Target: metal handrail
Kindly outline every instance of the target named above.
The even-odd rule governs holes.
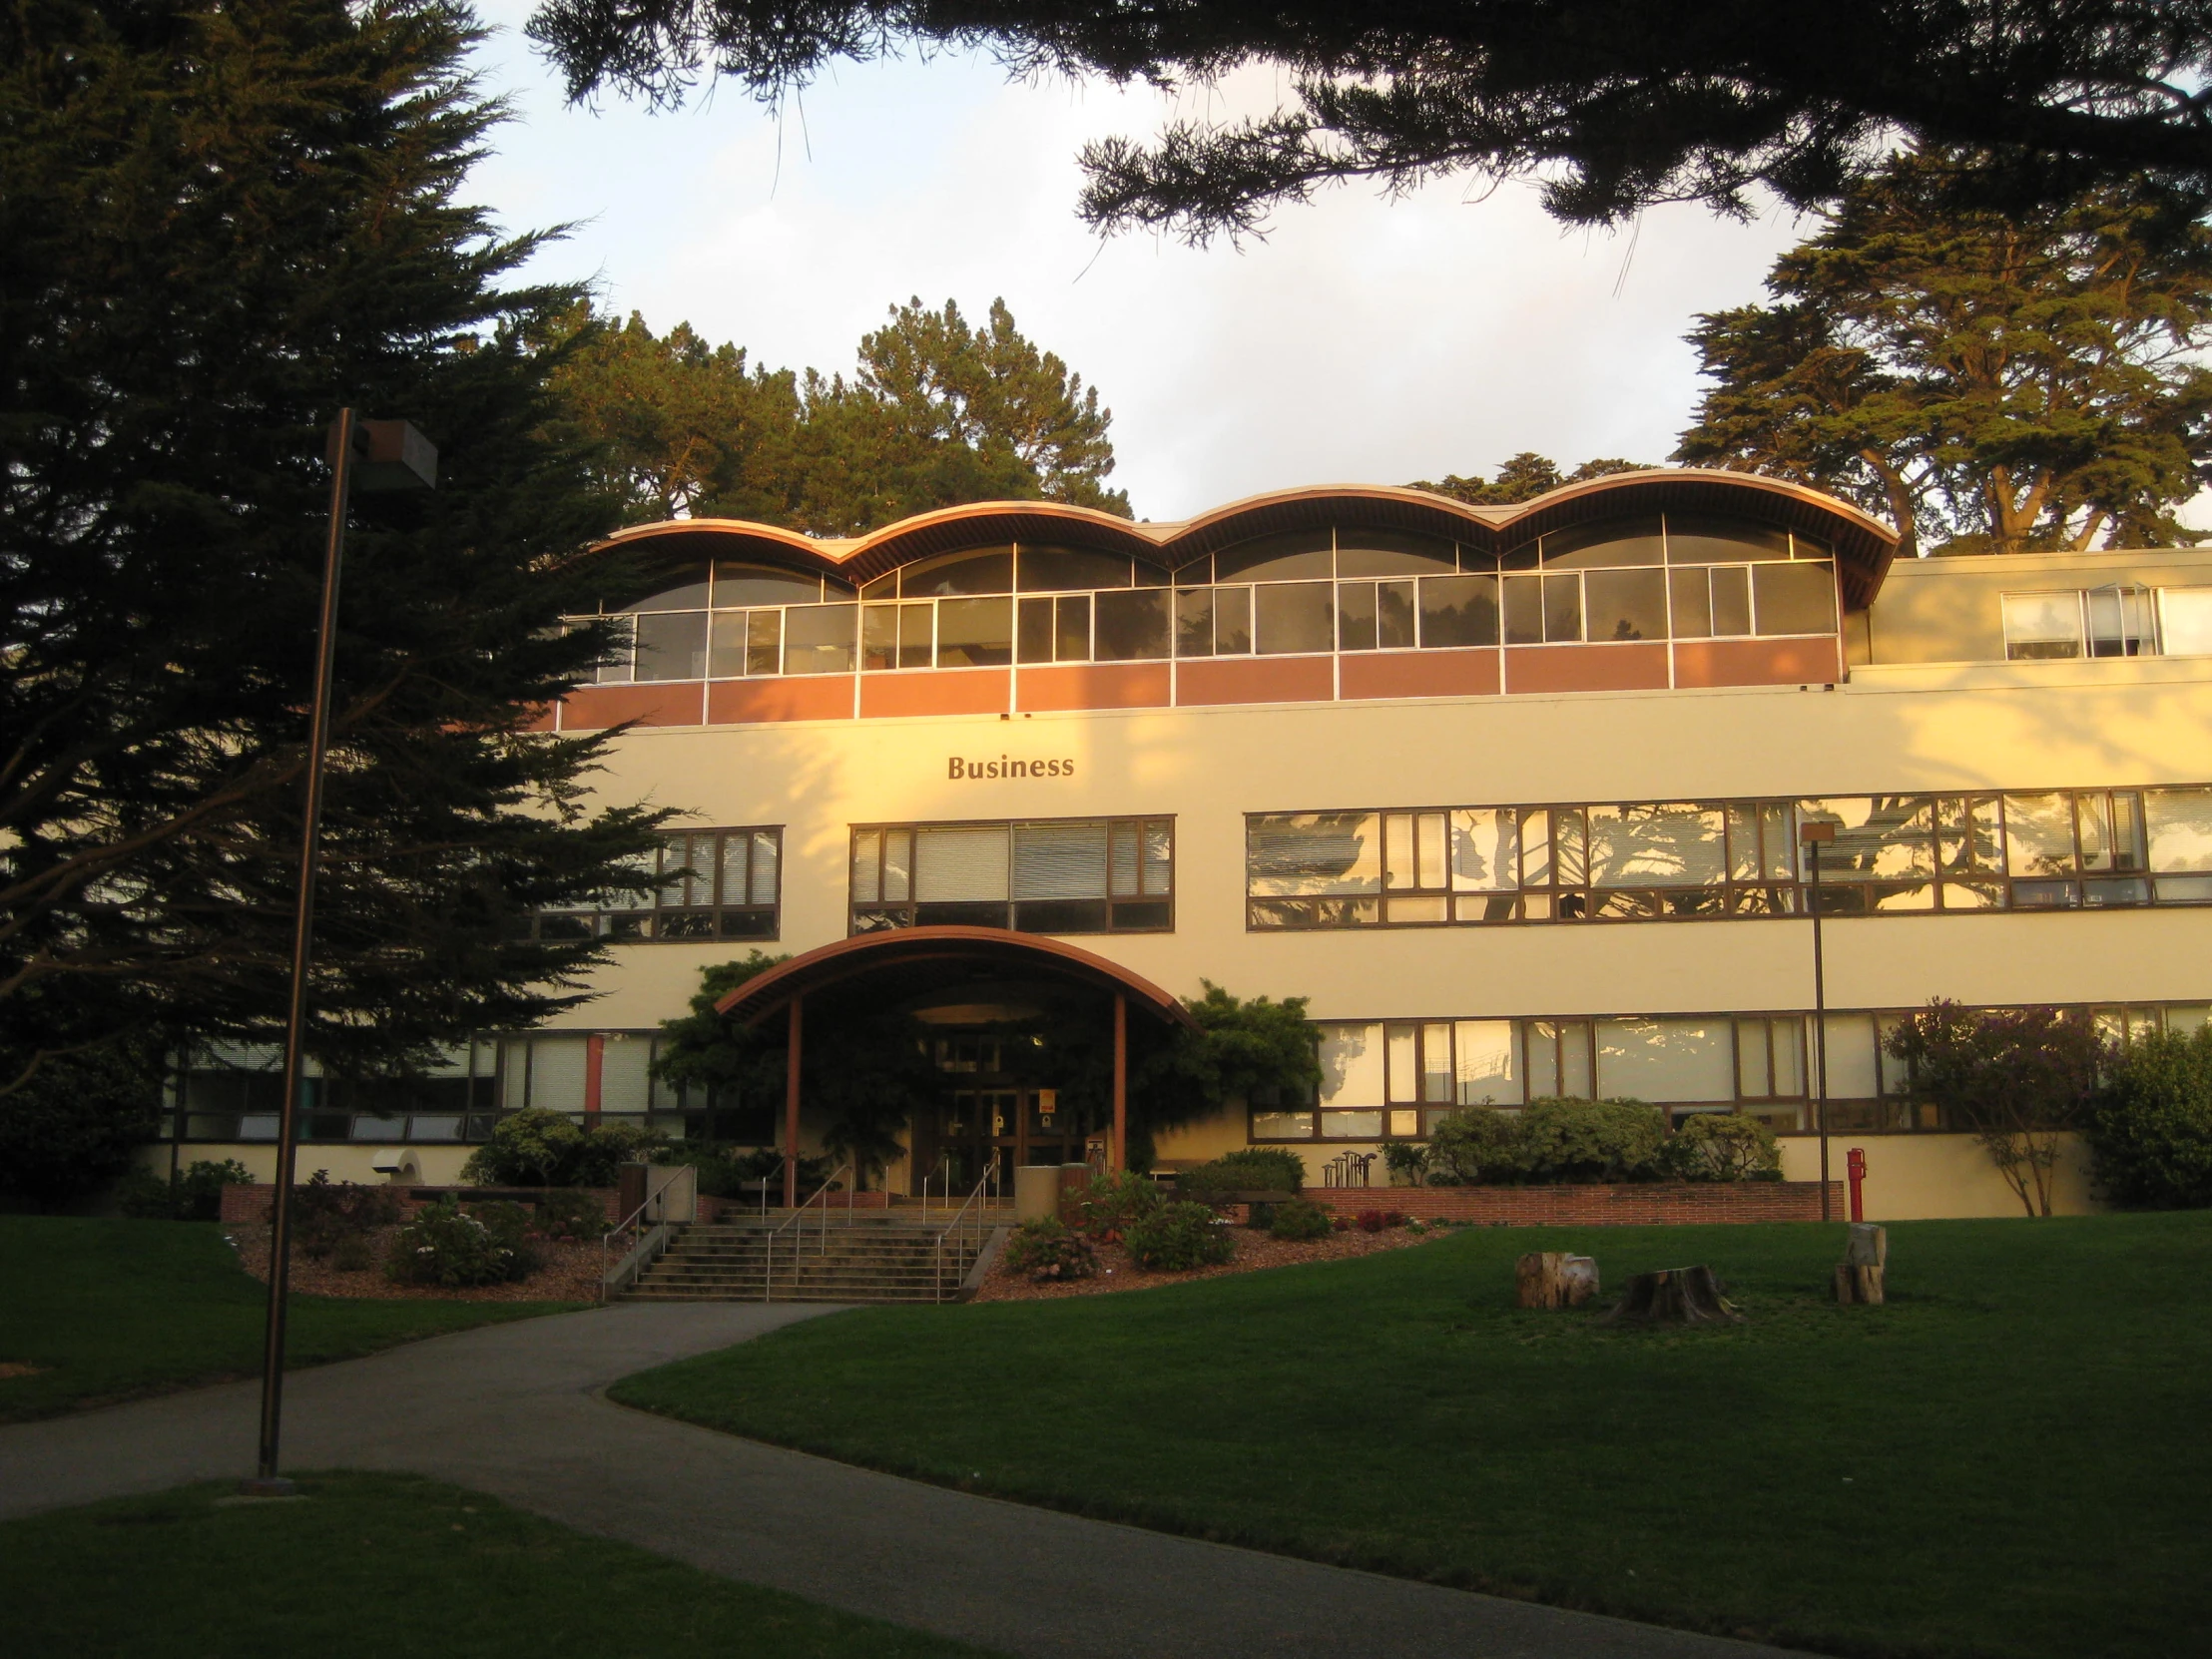
[[[803,1253],[804,1223],[808,1210],[842,1177],[850,1173],[852,1166],[848,1163],[838,1167],[799,1206],[787,1220],[769,1233],[764,1271],[764,1304],[772,1299],[776,1240],[787,1230],[797,1228],[793,1243],[793,1264],[796,1269]],[[821,1213],[820,1254],[826,1253],[829,1206],[825,1203]],[[851,1208],[848,1190],[848,1226],[850,1221]]]
[[[945,1177],[945,1204],[949,1209],[950,1152],[940,1153],[939,1161],[925,1174],[921,1186],[921,1224],[926,1227],[929,1211],[929,1183],[940,1173]]]
[[[607,1253],[609,1241],[627,1230],[636,1230],[642,1242],[642,1230],[638,1226],[659,1195],[649,1193],[646,1199],[628,1216],[603,1233],[600,1240],[601,1248],[600,1303],[603,1307],[607,1300]]]
[[[997,1159],[988,1160],[985,1172],[959,1210],[938,1234],[933,1247],[934,1301],[944,1301],[942,1279],[945,1242],[963,1223],[972,1208],[975,1213],[976,1250],[980,1253],[985,1233],[985,1210],[996,1196],[999,1184]]]

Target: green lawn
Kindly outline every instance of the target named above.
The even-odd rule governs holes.
[[[2159,1656],[2202,1650],[2212,1606],[2212,1214],[1893,1225],[1889,1307],[1841,1310],[1823,1299],[1842,1226],[1473,1231],[1388,1255],[1087,1300],[853,1312],[626,1380],[613,1392],[621,1401],[905,1474],[1142,1524],[1611,1613],[1853,1655]],[[1592,1253],[1611,1286],[1635,1270],[1710,1262],[1750,1317],[1743,1327],[1658,1334],[1607,1330],[1583,1313],[1524,1313],[1511,1308],[1512,1258],[1537,1247]]]
[[[0,1598],[10,1652],[89,1659],[402,1659],[411,1655],[489,1659],[615,1659],[621,1656],[690,1654],[779,1659],[985,1659],[982,1650],[818,1606],[782,1592],[732,1582],[623,1544],[587,1536],[462,1489],[411,1476],[341,1472],[298,1476],[304,1500],[219,1503],[233,1488],[210,1484],[0,1523]]]
[[[32,1376],[0,1379],[0,1422],[36,1417],[97,1403],[260,1373],[267,1290],[241,1268],[217,1224],[0,1216],[0,1361],[40,1367]],[[287,1331],[288,1360],[295,1366],[352,1358],[421,1337],[577,1307],[568,1303],[462,1303],[293,1297]]]

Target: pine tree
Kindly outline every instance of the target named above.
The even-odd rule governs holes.
[[[2212,477],[2212,375],[2200,358],[2212,330],[2212,230],[2169,234],[2156,193],[2114,187],[2030,216],[1957,211],[1947,189],[1955,157],[1908,156],[1850,195],[1817,236],[1780,258],[1767,282],[1775,302],[1706,315],[1691,336],[1714,383],[1676,453],[1679,460],[1776,474],[1840,493],[1898,523],[1909,558],[1918,546],[2004,553],[2041,548],[2169,544],[2184,535],[2174,511]]]
[[[464,8],[428,0],[11,0],[0,57],[0,1092],[34,1075],[42,1060],[115,1040],[265,1039],[282,1022],[305,728],[328,490],[324,427],[340,404],[414,421],[441,450],[435,492],[355,497],[344,582],[316,948],[312,1049],[337,1069],[405,1066],[468,1030],[525,1025],[575,1001],[595,944],[515,939],[522,914],[641,884],[631,868],[662,815],[587,806],[584,783],[606,741],[540,733],[537,712],[588,675],[606,640],[557,625],[628,579],[621,567],[574,556],[617,517],[581,450],[547,435],[558,350],[532,346],[579,297],[570,289],[501,285],[540,239],[503,240],[458,194],[500,111],[473,88],[463,60],[480,35]]]

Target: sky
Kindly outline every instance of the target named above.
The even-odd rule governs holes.
[[[486,89],[505,92],[516,112],[469,186],[508,231],[574,225],[531,273],[594,282],[604,307],[641,313],[657,333],[685,319],[712,341],[733,340],[763,366],[849,369],[858,338],[910,295],[979,316],[1002,295],[1023,332],[1096,385],[1114,416],[1115,475],[1140,517],[1175,520],[1271,487],[1488,474],[1510,453],[1533,448],[1569,466],[1596,455],[1663,463],[1699,395],[1694,351],[1682,340],[1697,313],[1755,300],[1772,260],[1807,229],[1782,211],[1742,225],[1689,205],[1654,211],[1620,234],[1562,230],[1525,186],[1446,180],[1398,200],[1356,185],[1277,211],[1267,240],[1196,250],[1145,234],[1099,239],[1077,219],[1078,149],[1091,137],[1149,134],[1175,112],[1247,113],[1273,105],[1276,80],[1255,72],[1200,100],[1094,83],[1015,83],[979,58],[846,65],[775,114],[730,86],[670,113],[608,97],[596,110],[566,107],[555,75],[521,34],[529,0],[483,0],[495,33],[478,60]]]

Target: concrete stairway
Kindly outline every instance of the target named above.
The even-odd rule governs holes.
[[[937,1246],[942,1220],[926,1226],[895,1213],[819,1228],[811,1216],[795,1262],[795,1233],[775,1237],[773,1281],[769,1273],[770,1239],[781,1219],[773,1211],[768,1219],[692,1226],[624,1294],[631,1300],[767,1300],[777,1302],[901,1303],[955,1301],[978,1253],[977,1235],[971,1228]]]

